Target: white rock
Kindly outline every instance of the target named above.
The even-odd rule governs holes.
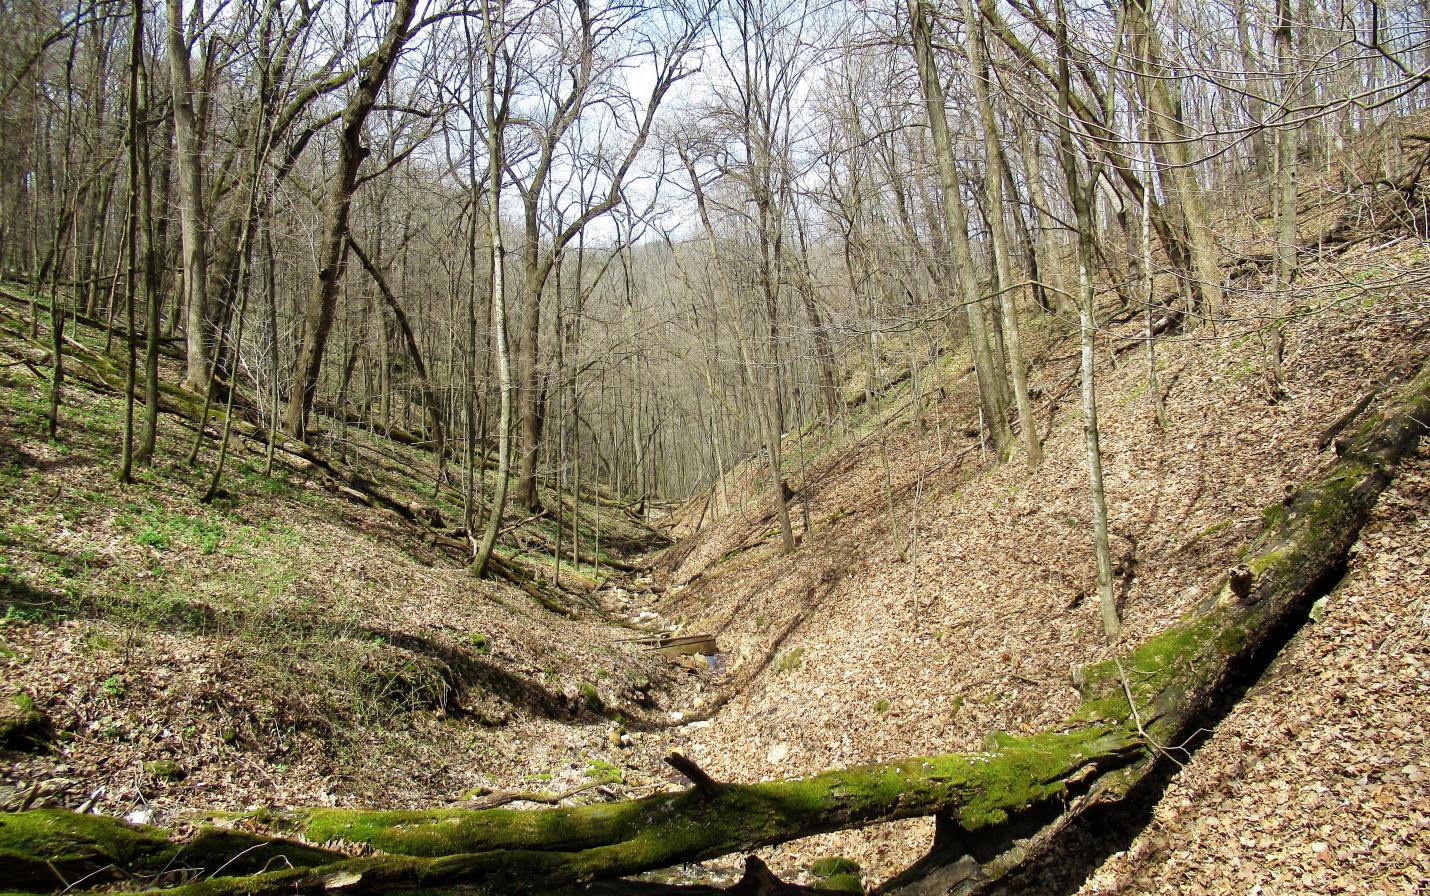
[[[767,761],[772,764],[780,764],[788,757],[790,750],[789,746],[784,743],[778,743],[771,748],[767,755]]]
[[[153,812],[147,808],[138,808],[127,813],[124,817],[125,821],[131,824],[142,825],[146,825],[151,823],[153,819]]]

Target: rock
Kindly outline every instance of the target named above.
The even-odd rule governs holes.
[[[767,754],[767,761],[772,764],[780,764],[787,758],[790,752],[789,746],[784,743],[777,743],[771,748]]]
[[[34,750],[42,747],[52,733],[50,720],[35,704],[32,698],[26,693],[16,692],[0,699],[0,746],[20,750]]]
[[[709,657],[701,654],[689,654],[676,657],[675,660],[676,664],[693,671],[708,671],[710,667]]]
[[[141,825],[149,825],[153,820],[154,814],[149,808],[139,808],[128,813],[124,816],[124,820],[130,824]]]

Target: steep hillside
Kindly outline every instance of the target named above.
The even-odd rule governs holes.
[[[1430,456],[1423,448],[1418,459],[1402,469],[1396,487],[1383,497],[1342,582],[1308,626],[1289,645],[1259,685],[1234,709],[1171,785],[1146,826],[1131,843],[1103,844],[1100,853],[1113,853],[1079,892],[1083,895],[1121,893],[1273,893],[1422,893],[1430,879],[1430,762],[1424,748],[1427,730],[1424,708],[1430,704]]]
[[[200,502],[215,457],[205,449],[196,468],[182,463],[194,433],[182,416],[163,415],[157,466],[126,487],[115,481],[123,402],[88,382],[81,362],[70,369],[59,441],[43,438],[49,395],[34,346],[8,317],[2,344],[10,361],[0,372],[0,655],[5,706],[32,703],[48,720],[39,749],[16,737],[0,764],[0,806],[78,806],[162,824],[210,811],[302,804],[411,806],[457,804],[496,790],[548,796],[582,788],[586,799],[651,784],[650,769],[625,770],[608,734],[618,717],[634,728],[666,718],[663,704],[683,699],[686,677],[632,643],[635,632],[580,585],[593,568],[562,572],[581,613],[572,619],[549,611],[511,584],[473,578],[466,557],[394,513],[355,501],[360,494],[280,449],[272,475],[265,475],[265,443],[235,437],[224,490],[213,503]],[[429,505],[434,471],[431,456],[352,427],[331,449],[353,469],[403,501]],[[587,497],[582,509],[587,538],[601,528],[604,561],[621,561],[609,544],[636,547],[653,535],[623,507]],[[538,527],[549,522],[516,519],[503,549],[510,561],[550,575]],[[445,489],[435,508],[448,519],[460,517],[460,504]],[[101,346],[103,336],[83,327],[79,345]]]
[[[794,513],[808,512],[813,532],[798,552],[783,558],[755,472],[738,479],[730,511],[669,553],[662,572],[672,589],[663,613],[719,635],[732,659],[721,709],[710,725],[685,727],[680,745],[717,778],[751,780],[920,753],[977,749],[989,730],[1027,733],[1064,719],[1078,699],[1068,670],[1106,655],[1096,605],[1085,459],[1075,384],[1075,344],[1049,333],[1040,340],[1046,362],[1034,372],[1048,456],[1031,475],[1019,462],[989,468],[973,435],[971,384],[959,359],[930,372],[918,413],[908,392],[886,396],[880,422],[864,421],[842,436],[846,446],[811,461]],[[1260,511],[1325,464],[1332,451],[1320,436],[1366,393],[1412,373],[1429,352],[1430,312],[1419,289],[1337,286],[1347,269],[1344,257],[1309,297],[1288,332],[1286,395],[1269,400],[1256,298],[1244,295],[1219,311],[1222,323],[1158,343],[1159,368],[1171,422],[1163,431],[1154,422],[1137,322],[1110,326],[1103,332],[1099,389],[1105,468],[1125,644],[1140,642],[1192,606],[1263,525]],[[877,879],[916,858],[928,846],[932,824],[911,821],[870,833],[820,837],[775,854],[774,865],[791,871],[821,854],[849,854]],[[1424,241],[1411,237],[1356,251],[1356,271],[1424,269],[1430,256]],[[1413,805],[1430,795],[1422,774],[1406,771],[1386,798]],[[1368,618],[1412,612],[1391,595],[1368,590]],[[708,512],[703,498],[677,518],[677,526]],[[1403,743],[1392,754],[1401,765],[1417,761]],[[885,497],[885,456],[893,499],[892,515]],[[1345,737],[1376,738],[1346,725]],[[1314,701],[1327,696],[1310,681]]]

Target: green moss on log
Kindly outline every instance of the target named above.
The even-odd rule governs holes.
[[[290,842],[214,828],[205,828],[186,842],[172,842],[166,832],[153,827],[130,824],[109,816],[75,813],[55,808],[0,814],[0,867],[5,869],[8,883],[25,887],[60,888],[81,877],[109,870],[110,877],[155,875],[178,865],[215,871],[224,866],[235,874],[259,870],[278,858],[295,866],[306,867],[333,862],[336,854]]]
[[[918,816],[952,806],[961,825],[971,831],[1002,822],[1011,814],[1065,793],[1065,781],[1086,765],[1137,752],[1137,738],[1123,726],[1102,725],[1024,738],[997,734],[985,752],[919,758],[827,772],[805,778],[726,787],[712,799],[693,791],[657,795],[636,801],[536,811],[499,809],[380,812],[323,809],[310,813],[300,828],[305,838],[315,842],[341,841],[408,856],[431,857],[498,852],[545,867],[546,883],[588,881],[612,873],[651,870],[875,821]],[[547,853],[548,861],[538,860],[534,853]]]
[[[106,816],[79,814],[61,810],[44,809],[25,812],[0,814],[0,867],[6,868],[10,883],[26,887],[45,888],[59,886],[109,865],[124,868],[132,867],[142,857],[162,851],[170,845],[167,836],[157,829],[130,825]]]
[[[1264,530],[1245,552],[1245,561],[1255,579],[1245,607],[1225,584],[1207,601],[1160,634],[1114,660],[1101,662],[1083,670],[1085,700],[1073,720],[1127,723],[1135,717],[1127,698],[1129,691],[1144,728],[1152,733],[1173,735],[1187,707],[1187,695],[1208,692],[1235,660],[1267,635],[1267,621],[1279,617],[1286,604],[1308,596],[1313,586],[1336,564],[1388,476],[1377,463],[1347,456],[1321,479],[1295,493],[1289,501],[1269,506],[1263,513]]]

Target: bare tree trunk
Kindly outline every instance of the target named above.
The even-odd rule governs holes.
[[[976,100],[982,125],[987,167],[984,181],[998,291],[998,305],[1002,316],[1003,332],[1020,426],[1020,435],[1029,468],[1036,468],[1042,459],[1042,450],[1035,423],[1020,340],[1015,297],[1022,289],[1015,290],[1004,204],[1003,184],[1006,166],[997,119],[994,114],[987,86],[988,62],[981,19],[972,0],[961,0],[964,14],[969,30],[967,49]]]
[[[499,41],[505,43],[505,32],[498,36],[497,27],[505,28],[505,0],[498,0],[495,4],[483,5],[483,28],[488,76],[485,89],[486,145],[488,156],[487,188],[488,194],[486,227],[490,261],[491,323],[498,370],[500,412],[499,416],[497,481],[481,543],[476,548],[472,569],[477,576],[485,575],[496,541],[504,511],[511,471],[512,374],[507,332],[504,266],[504,245],[500,217],[505,105],[499,108],[496,90]]]
[[[391,18],[378,49],[365,60],[354,91],[342,113],[337,169],[333,176],[327,215],[318,247],[319,267],[304,309],[303,342],[294,373],[284,424],[285,429],[295,437],[304,438],[321,368],[328,336],[334,319],[338,289],[345,270],[348,220],[358,169],[371,150],[362,143],[362,128],[407,38],[417,0],[396,0]]]
[[[1275,287],[1272,298],[1271,321],[1271,375],[1273,392],[1279,392],[1284,381],[1283,359],[1284,349],[1283,322],[1280,315],[1280,309],[1297,271],[1297,133],[1296,129],[1283,122],[1275,137],[1276,154]],[[1297,92],[1295,84],[1298,77],[1294,55],[1291,0],[1277,0],[1275,28],[1273,32],[1280,82],[1281,118],[1292,119]]]
[[[1052,294],[1051,305],[1061,315],[1071,315],[1075,302],[1065,280],[1059,251],[1050,234],[1058,225],[1049,211],[1038,150],[1039,140],[1035,119],[1029,118],[1019,130],[1020,154],[1028,190],[1028,199],[1033,208],[1030,218],[1035,226],[1035,242],[1040,256],[1039,275],[1047,291]]]
[[[1067,36],[1062,0],[1057,0],[1059,116],[1061,160],[1076,218],[1079,271],[1079,313],[1081,337],[1081,392],[1093,519],[1093,537],[1098,595],[1105,634],[1109,642],[1115,642],[1121,632],[1113,586],[1106,503],[1102,473],[1094,375],[1095,337],[1094,291],[1091,278],[1094,250],[1093,198],[1097,187],[1099,165],[1094,165],[1084,186],[1074,142],[1068,96],[1070,88]]]
[[[1156,335],[1154,331],[1154,275],[1151,256],[1150,189],[1143,192],[1140,225],[1140,245],[1142,284],[1142,298],[1144,305],[1146,352],[1148,368],[1148,387],[1152,399],[1155,419],[1159,427],[1166,428],[1169,422],[1159,383],[1156,355]],[[1144,162],[1144,181],[1150,185],[1154,176],[1153,168],[1155,163],[1151,147],[1150,125],[1148,112],[1144,103],[1141,109],[1141,136],[1144,144],[1142,151]]]
[[[1143,68],[1141,87],[1145,92],[1155,147],[1164,157],[1164,170],[1168,176],[1167,199],[1174,201],[1181,214],[1194,280],[1193,293],[1200,296],[1200,305],[1209,312],[1218,307],[1222,297],[1221,283],[1222,279],[1208,211],[1193,166],[1192,137],[1184,124],[1179,101],[1172,95],[1173,86],[1179,83],[1165,65],[1152,8],[1152,0],[1131,0],[1126,8],[1130,15],[1129,23],[1136,36]]]
[[[1266,133],[1259,125],[1265,113],[1265,103],[1255,89],[1250,89],[1245,99],[1246,109],[1253,122],[1250,126],[1249,151],[1252,171],[1265,172],[1269,169]],[[1238,43],[1243,70],[1248,80],[1261,73],[1256,63],[1250,36],[1251,32],[1249,20],[1251,13],[1249,0],[1237,0],[1234,11],[1237,29]]]
[[[126,484],[132,482],[133,449],[134,393],[137,359],[134,309],[137,225],[139,198],[140,157],[139,152],[139,96],[143,46],[143,0],[132,0],[132,24],[129,69],[128,124],[128,194],[126,204],[126,237],[124,241],[127,261],[125,277],[127,314],[125,385],[125,411],[123,427],[119,481]]]
[[[1000,461],[1007,458],[1013,443],[1002,385],[1004,372],[996,366],[982,309],[971,252],[968,246],[967,226],[948,128],[943,90],[936,66],[927,0],[908,0],[914,51],[922,94],[931,130],[956,278],[967,316],[980,395],[993,450]]]
[[[155,214],[147,128],[141,124],[138,131],[140,166],[142,171],[141,212],[140,228],[144,239],[142,262],[145,297],[144,415],[139,444],[134,456],[134,462],[145,465],[152,461],[156,445],[159,409],[159,317],[162,298],[159,286],[161,275],[155,242],[155,223],[159,216]],[[140,114],[147,117],[150,87],[146,73],[140,70],[142,104]]]
[[[441,406],[413,331],[405,313],[381,272],[356,242],[349,238],[349,248],[372,278],[388,308],[392,311],[418,381],[419,390],[433,434],[435,456],[440,469],[445,464],[446,446],[445,431]]]
[[[197,391],[208,389],[209,359],[207,332],[209,315],[207,296],[208,279],[206,225],[203,202],[201,149],[196,125],[192,79],[181,0],[166,0],[168,18],[167,46],[172,83],[171,100],[175,129],[179,188],[178,192],[183,259],[183,291],[187,306],[185,387]],[[195,21],[203,22],[202,0],[194,10]]]

